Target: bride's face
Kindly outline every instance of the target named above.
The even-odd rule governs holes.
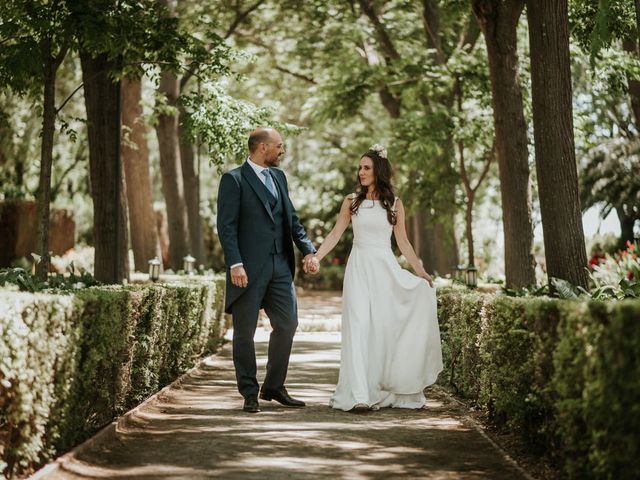
[[[375,180],[374,172],[373,167],[373,162],[371,158],[365,156],[360,159],[358,173],[360,184],[364,187],[368,187],[374,184]]]

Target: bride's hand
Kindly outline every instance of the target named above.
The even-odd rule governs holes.
[[[431,288],[433,288],[433,280],[431,276],[423,269],[420,269],[422,270],[417,273],[419,277],[424,279],[427,281]]]
[[[320,268],[319,262],[315,254],[308,254],[303,260],[303,267],[306,274],[315,275],[319,273],[319,266]]]

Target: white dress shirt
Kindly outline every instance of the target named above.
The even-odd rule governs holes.
[[[265,186],[266,186],[266,179],[264,175],[262,175],[263,170],[268,170],[268,168],[264,167],[261,166],[255,163],[248,156],[247,161],[249,165],[255,172],[258,177]]]

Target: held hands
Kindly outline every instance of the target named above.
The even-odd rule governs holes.
[[[319,273],[320,267],[320,263],[317,257],[313,254],[309,254],[304,257],[303,262],[303,268],[304,272],[313,275]]]
[[[238,266],[231,269],[230,273],[231,277],[231,282],[237,287],[242,288],[246,288],[248,284],[248,277],[245,270],[242,266]]]

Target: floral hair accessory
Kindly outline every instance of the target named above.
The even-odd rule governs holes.
[[[387,159],[387,149],[383,146],[379,144],[374,144],[368,149],[378,154],[381,158]]]

